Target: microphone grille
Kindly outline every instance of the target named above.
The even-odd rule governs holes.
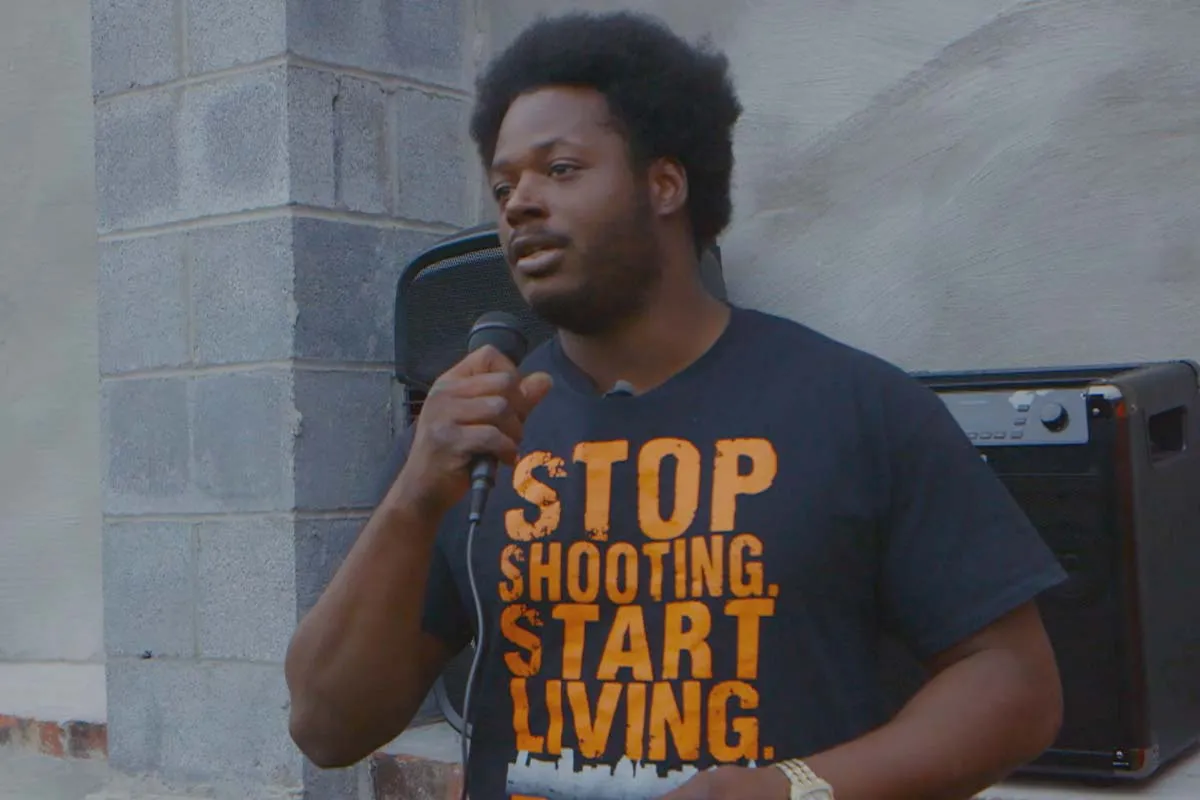
[[[504,311],[490,311],[480,316],[473,325],[468,338],[467,351],[472,352],[486,345],[492,345],[516,365],[519,365],[525,356],[528,348],[528,342],[516,317]]]

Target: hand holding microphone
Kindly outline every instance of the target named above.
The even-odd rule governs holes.
[[[444,514],[474,486],[472,507],[480,513],[498,463],[514,464],[526,417],[551,389],[551,378],[543,372],[521,377],[517,368],[528,346],[515,318],[503,312],[488,312],[475,323],[468,340],[468,355],[434,382],[421,410],[410,455],[402,476],[408,485],[408,497],[432,513]]]

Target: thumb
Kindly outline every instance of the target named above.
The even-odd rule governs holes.
[[[523,378],[520,385],[520,390],[526,401],[527,413],[543,399],[553,387],[553,381],[550,375],[544,372],[535,372]]]
[[[446,373],[459,377],[468,377],[473,375],[494,372],[511,371],[515,368],[511,361],[498,350],[494,345],[488,344],[470,353],[450,369]]]

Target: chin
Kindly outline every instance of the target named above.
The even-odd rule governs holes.
[[[545,322],[553,327],[573,332],[583,332],[579,329],[589,329],[593,326],[588,322],[593,315],[591,305],[576,292],[562,291],[549,291],[546,286],[537,288],[523,293],[527,303],[535,314]]]
[[[578,281],[572,280],[560,271],[541,277],[532,277],[518,276],[516,282],[517,288],[527,303],[535,310],[541,305],[552,307],[568,306],[574,304],[582,296],[586,296],[586,287],[578,286]]]

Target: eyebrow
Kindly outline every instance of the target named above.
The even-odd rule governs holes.
[[[532,152],[543,154],[562,144],[578,144],[567,138],[560,136],[556,136],[539,142],[529,148]],[[503,170],[511,165],[511,159],[494,159],[490,168],[493,172]]]

